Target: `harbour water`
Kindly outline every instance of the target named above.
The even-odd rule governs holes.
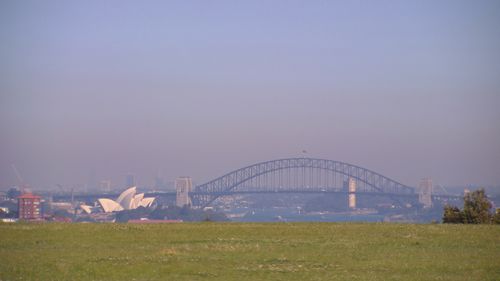
[[[297,209],[285,208],[276,208],[254,209],[246,208],[244,209],[234,209],[227,212],[227,216],[231,221],[242,222],[323,222],[381,222],[384,220],[384,216],[376,213],[356,212],[336,213],[324,212],[306,213]]]

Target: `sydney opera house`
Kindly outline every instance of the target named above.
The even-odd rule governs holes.
[[[100,207],[106,213],[116,212],[118,211],[135,209],[139,207],[144,207],[146,208],[151,207],[155,199],[154,197],[144,197],[144,193],[137,194],[137,187],[130,187],[119,195],[119,196],[116,200],[112,200],[107,198],[100,198],[96,201]],[[87,213],[94,213],[95,208],[86,205],[82,205],[81,208]]]

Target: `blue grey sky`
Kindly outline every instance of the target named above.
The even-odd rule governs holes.
[[[95,170],[98,179],[112,179],[117,186],[123,184],[125,173],[136,173],[140,185],[150,185],[158,169],[169,180],[181,175],[190,175],[199,183],[249,164],[270,159],[297,156],[305,149],[309,156],[344,161],[368,168],[415,187],[421,177],[429,177],[441,185],[500,184],[500,1],[120,1],[4,1],[0,3],[0,189],[17,183],[9,165],[15,162],[28,182],[35,187],[86,182],[90,170]]]

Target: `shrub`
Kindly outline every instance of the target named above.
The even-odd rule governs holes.
[[[463,223],[463,215],[459,208],[455,206],[446,205],[444,208],[443,221],[443,223]]]

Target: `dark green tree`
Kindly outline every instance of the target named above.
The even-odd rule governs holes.
[[[463,214],[458,207],[454,206],[447,205],[444,207],[443,222],[444,223],[463,223]]]
[[[444,208],[443,223],[456,223],[477,224],[500,223],[500,213],[491,214],[492,204],[487,197],[484,189],[480,189],[473,192],[469,193],[464,196],[464,207],[462,211],[458,208],[453,206],[446,205]]]
[[[485,193],[484,189],[480,189],[469,193],[464,196],[463,223],[478,224],[490,223],[492,218],[492,214],[490,212],[492,205],[488,199]]]
[[[492,219],[492,222],[495,224],[500,224],[500,208],[497,208],[495,213]]]

